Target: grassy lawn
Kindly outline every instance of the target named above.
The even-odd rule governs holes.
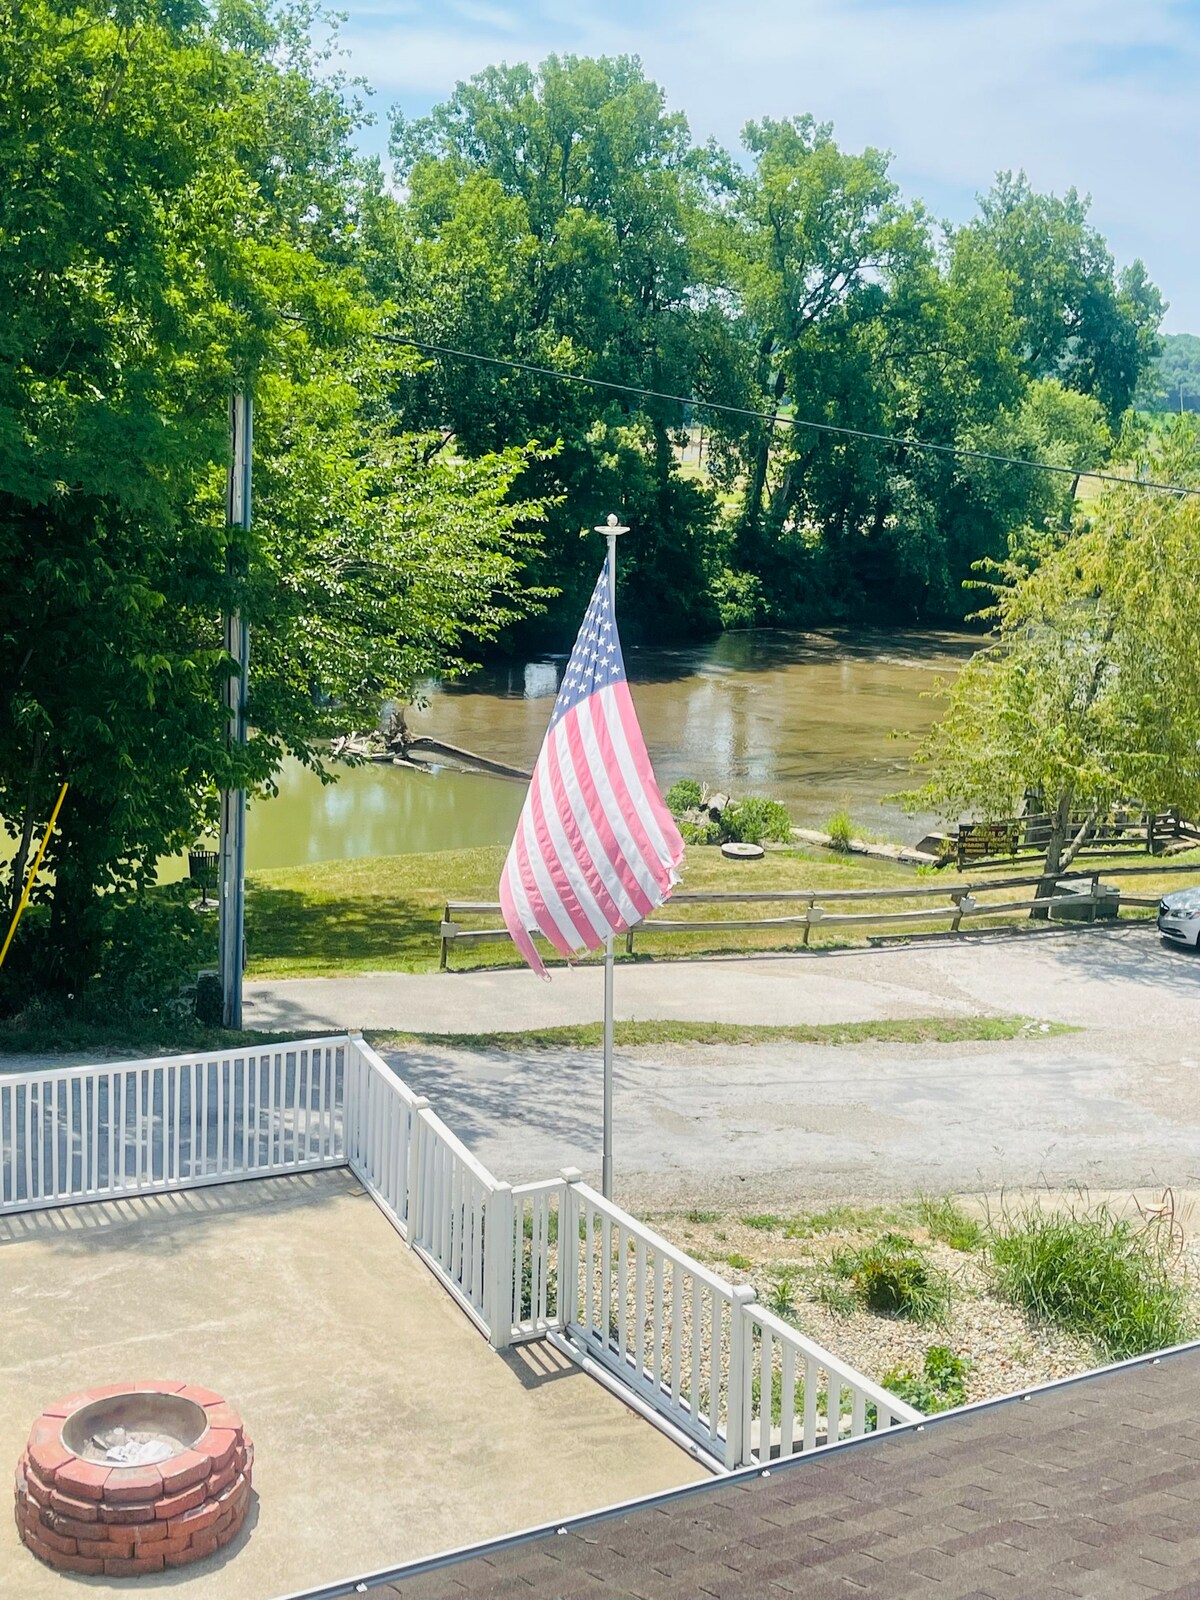
[[[670,1020],[618,1021],[614,1025],[615,1044],[627,1047],[674,1045],[729,1045],[750,1046],[780,1042],[836,1046],[876,1042],[917,1044],[1007,1040],[1020,1037],[1043,1038],[1078,1031],[1062,1023],[1044,1023],[1021,1017],[934,1017],[860,1022],[799,1025],[760,1025]],[[528,1050],[599,1047],[602,1043],[602,1024],[592,1023],[527,1030],[445,1034],[427,1033],[371,1033],[371,1043],[389,1046],[437,1044],[470,1049]]]
[[[376,970],[425,971],[437,967],[438,927],[447,899],[494,901],[505,850],[494,848],[336,861],[256,873],[247,884],[247,933],[251,977],[317,976]],[[950,924],[949,892],[954,888],[1002,877],[1031,875],[1025,868],[960,875],[954,870],[914,869],[861,856],[841,857],[818,851],[771,850],[761,862],[732,862],[713,848],[689,848],[680,888],[693,891],[780,890],[935,887],[947,891],[946,919],[912,924],[911,932],[938,932]],[[634,959],[800,948],[801,928],[638,935]],[[713,921],[795,914],[796,905],[768,902],[752,905],[676,905],[663,913],[676,919]],[[860,946],[881,933],[899,937],[901,925],[813,928],[812,947]],[[455,968],[514,965],[512,946],[498,942],[452,953]],[[1156,874],[1118,880],[1129,893],[1151,897],[1190,881],[1185,875]],[[870,903],[878,912],[909,911],[921,902],[890,900]],[[1003,890],[981,894],[980,904],[1010,898]],[[1192,865],[1200,876],[1199,850],[1174,861]],[[471,920],[469,926],[498,926],[498,917]],[[986,925],[991,919],[974,918],[971,927]],[[1086,857],[1077,864],[1081,870],[1093,864]]]

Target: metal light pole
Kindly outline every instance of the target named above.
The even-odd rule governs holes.
[[[613,1104],[614,992],[614,936],[610,931],[605,940],[604,973],[603,1071],[603,1125],[602,1194],[607,1200],[613,1196]],[[620,525],[617,516],[610,514],[605,523],[594,530],[607,538],[610,591],[614,620],[616,615],[616,573],[618,537],[630,531],[628,527]]]
[[[242,977],[244,961],[244,901],[246,790],[222,790],[220,809],[219,965],[222,997],[222,1020],[225,1027],[239,1030],[242,1025]],[[227,497],[227,529],[249,530],[251,523],[252,440],[253,410],[250,393],[235,393],[230,402],[231,455]],[[235,664],[227,683],[224,698],[228,716],[227,741],[230,746],[247,743],[246,709],[249,654],[249,627],[238,611],[224,617],[224,648]],[[234,572],[236,559],[231,543],[227,571]]]

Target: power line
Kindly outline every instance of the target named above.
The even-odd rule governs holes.
[[[1035,460],[789,416],[774,416],[751,408],[648,389],[631,384],[572,373],[504,357],[488,355],[377,330],[372,336],[379,340],[426,353],[493,366],[612,392],[704,409],[764,423],[903,447],[911,450],[1051,473],[1074,478],[1087,477],[1097,481],[1184,496],[1200,495],[1200,488],[1159,482]]]

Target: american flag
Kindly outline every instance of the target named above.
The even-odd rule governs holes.
[[[506,926],[528,964],[540,975],[547,975],[530,934],[540,931],[563,957],[600,947],[608,934],[624,931],[664,902],[678,878],[676,870],[684,855],[682,839],[658,789],[629,692],[613,607],[609,565],[606,559],[572,652],[501,878],[500,900]]]

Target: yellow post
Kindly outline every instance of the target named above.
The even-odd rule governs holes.
[[[54,828],[69,784],[64,782],[62,786],[45,833],[37,852],[2,948],[0,948],[0,966],[2,966],[11,944],[21,917],[28,903],[45,851]]]

